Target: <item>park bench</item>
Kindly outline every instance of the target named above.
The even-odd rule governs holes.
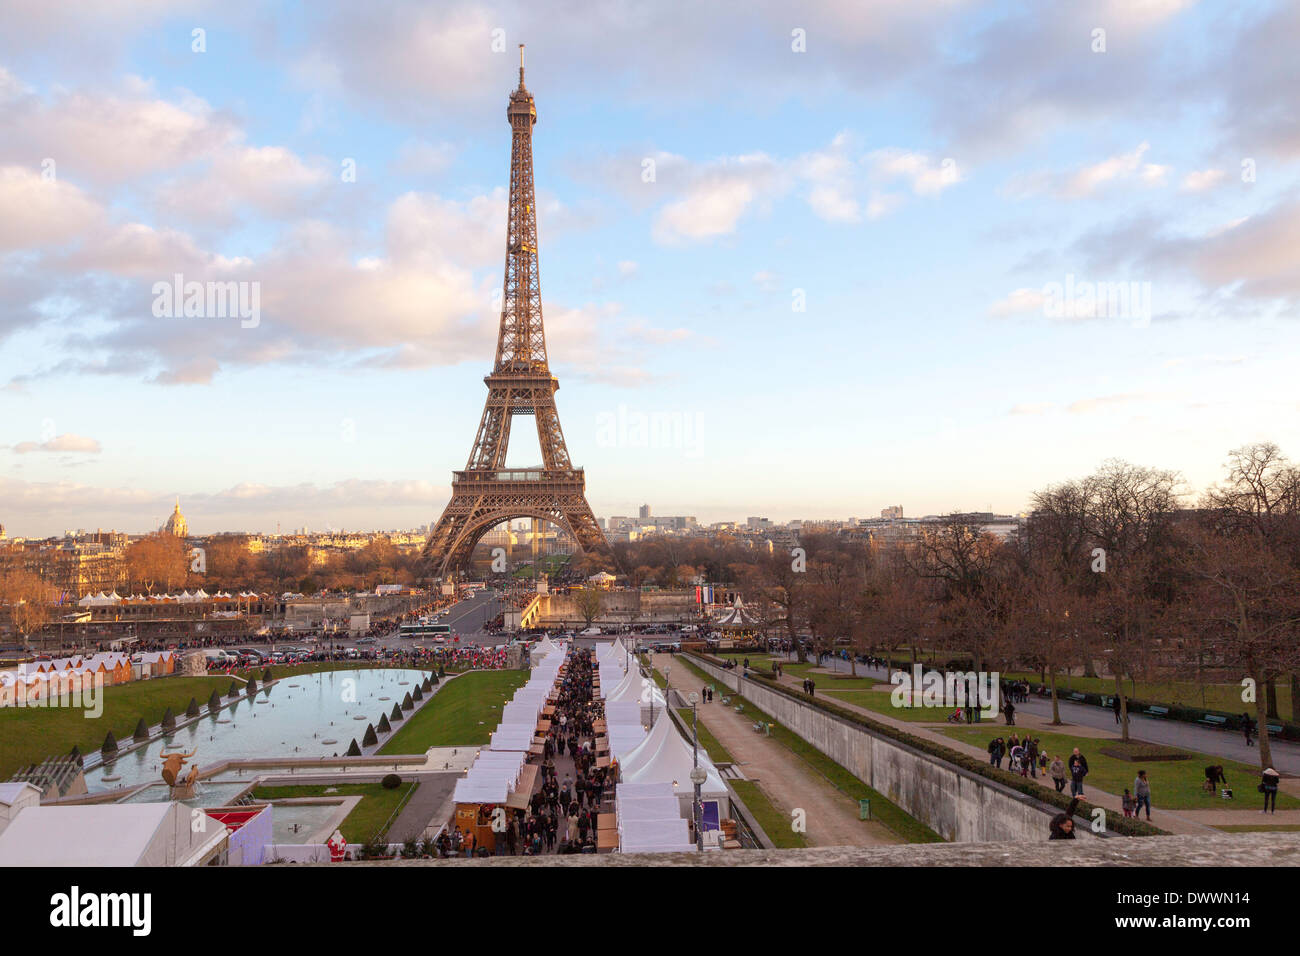
[[[742,704],[738,704],[733,708],[735,712],[739,713],[743,711],[743,702]]]
[[[1161,706],[1152,706],[1147,709],[1145,713],[1149,716],[1161,718],[1168,716],[1170,712],[1169,708]]]
[[[1226,717],[1215,715],[1205,715],[1196,722],[1213,727],[1226,728],[1228,722]]]
[[[1070,700],[1078,702],[1086,702],[1086,695],[1079,692],[1073,692],[1068,695]]]
[[[1282,733],[1283,728],[1281,724],[1267,724],[1267,730],[1270,735],[1278,735]]]

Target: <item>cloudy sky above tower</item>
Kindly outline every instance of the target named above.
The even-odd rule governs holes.
[[[435,520],[471,447],[494,350],[502,268],[510,141],[505,109],[522,41],[539,118],[534,137],[543,303],[561,421],[596,514],[694,514],[703,519],[867,516],[898,503],[911,515],[960,510],[1022,511],[1034,488],[1089,472],[1108,456],[1181,471],[1192,489],[1216,480],[1229,449],[1268,438],[1300,457],[1300,65],[1300,4],[1179,0],[1080,0],[1066,4],[927,0],[708,3],[275,3],[97,0],[56,5],[0,0],[0,519],[12,535],[44,535],[75,527],[157,528],[179,494],[192,531],[410,527]],[[255,287],[256,320],[160,311],[158,288],[177,279]],[[510,464],[536,463],[536,440],[515,427]]]

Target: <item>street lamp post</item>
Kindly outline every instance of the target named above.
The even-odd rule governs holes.
[[[698,723],[697,708],[699,697],[698,693],[692,692],[687,696],[692,708],[693,758],[693,768],[689,776],[694,788],[692,814],[696,839],[697,851],[703,852],[702,809],[702,785],[707,776],[706,771],[699,766],[698,755]]]

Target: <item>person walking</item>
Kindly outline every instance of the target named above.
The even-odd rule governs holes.
[[[1006,725],[1011,726],[1015,726],[1014,716],[1016,708],[1009,698],[1004,706],[1004,714]]]
[[[1145,806],[1147,821],[1151,820],[1151,787],[1145,770],[1139,770],[1134,782],[1134,792],[1135,803],[1133,813],[1135,818],[1139,816]]]
[[[1114,695],[1111,700],[1111,704],[1114,716],[1115,723],[1119,725],[1121,721],[1121,703],[1119,695]]]
[[[1276,813],[1276,798],[1279,787],[1280,774],[1273,768],[1269,767],[1262,772],[1262,779],[1258,789],[1264,795],[1264,807],[1260,813]]]
[[[1247,746],[1253,746],[1253,733],[1255,725],[1254,721],[1247,712],[1243,712],[1242,717],[1242,724],[1245,740]]]
[[[1005,744],[1001,737],[996,737],[990,743],[987,749],[990,756],[990,764],[1000,769],[1002,760],[1005,755]]]
[[[1075,747],[1067,762],[1071,783],[1071,797],[1084,797],[1084,779],[1089,771],[1088,764],[1085,757],[1081,753],[1079,748]]]
[[[1050,764],[1049,770],[1049,774],[1053,780],[1055,788],[1058,793],[1063,792],[1066,784],[1067,774],[1065,763],[1058,754]]]

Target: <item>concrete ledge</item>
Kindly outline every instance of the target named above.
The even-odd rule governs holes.
[[[1155,839],[1063,841],[1032,843],[968,843],[802,849],[712,851],[701,854],[608,854],[528,857],[493,857],[484,859],[402,860],[351,863],[355,866],[582,867],[644,867],[648,866],[769,867],[851,866],[856,867],[1015,867],[1040,866],[1161,867],[1267,867],[1300,866],[1300,832],[1242,833],[1218,836],[1171,836]]]

